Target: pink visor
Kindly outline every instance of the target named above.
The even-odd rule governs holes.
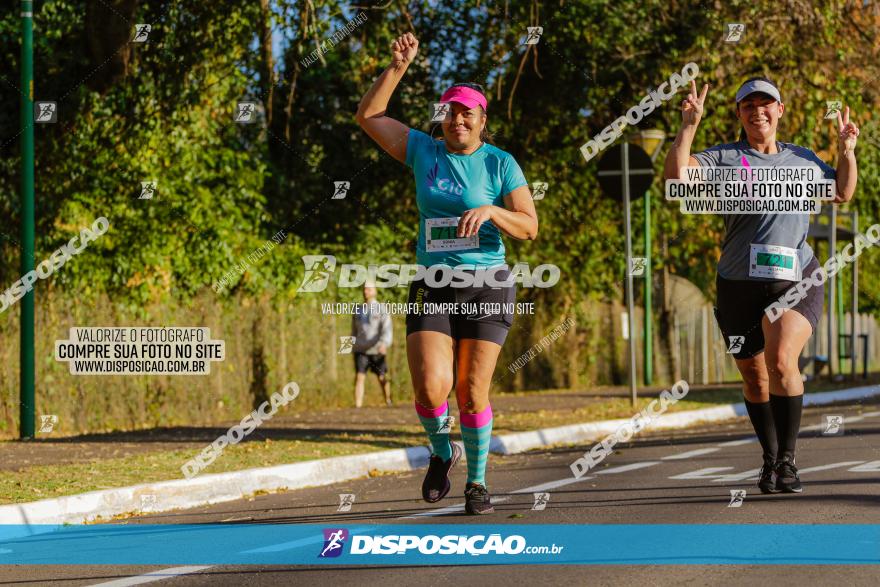
[[[469,109],[474,108],[478,105],[482,107],[484,111],[487,111],[487,101],[485,96],[477,90],[464,86],[456,86],[448,89],[440,98],[440,102],[457,102],[463,104]]]

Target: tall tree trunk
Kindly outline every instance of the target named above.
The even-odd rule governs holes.
[[[269,6],[269,0],[260,0],[261,16],[259,31],[260,39],[260,83],[262,94],[265,99],[265,108],[267,120],[267,127],[271,128],[273,113],[274,87],[274,81],[273,77],[274,71],[272,45],[272,31],[271,14]]]
[[[106,91],[127,74],[131,52],[131,40],[135,31],[132,24],[140,0],[87,0],[85,18],[87,51],[92,73],[86,80],[86,84],[92,89],[101,93]]]
[[[289,143],[291,140],[291,128],[293,117],[293,109],[295,98],[296,87],[300,70],[300,62],[303,52],[303,41],[307,33],[309,12],[308,4],[305,2],[300,2],[300,30],[297,39],[293,62],[293,73],[291,77],[290,84],[285,111],[286,118],[285,123],[285,140]]]

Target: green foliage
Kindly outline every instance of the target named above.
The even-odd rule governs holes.
[[[527,384],[538,387],[543,372],[555,384],[606,381],[620,372],[621,343],[612,324],[618,307],[598,302],[620,302],[625,261],[621,205],[600,192],[596,177],[597,158],[585,164],[578,148],[691,60],[700,66],[698,82],[712,85],[695,147],[700,150],[738,137],[733,94],[744,78],[765,73],[779,83],[787,107],[778,138],[814,149],[827,162],[836,163],[836,128],[823,118],[826,100],[841,100],[851,106],[862,133],[857,151],[860,177],[854,204],[863,228],[880,221],[880,162],[878,18],[874,4],[803,0],[707,2],[668,0],[572,1],[446,0],[376,1],[359,8],[341,0],[271,0],[269,16],[255,0],[36,0],[35,5],[35,99],[59,102],[59,123],[36,126],[37,263],[101,215],[110,219],[110,230],[38,287],[38,379],[48,385],[39,407],[68,414],[78,430],[192,421],[176,401],[195,406],[205,421],[238,416],[257,395],[297,377],[318,391],[308,400],[321,407],[348,397],[348,360],[337,357],[338,336],[348,333],[348,319],[321,315],[319,302],[360,300],[361,291],[332,284],[322,294],[299,294],[304,254],[334,254],[339,264],[414,263],[418,214],[411,171],[390,158],[357,126],[354,116],[361,98],[389,62],[392,40],[409,30],[417,35],[422,49],[389,104],[388,114],[414,128],[428,130],[430,106],[451,82],[474,81],[487,87],[489,126],[499,147],[513,153],[529,180],[549,182],[546,198],[536,202],[541,227],[537,242],[506,240],[509,263],[557,264],[563,277],[555,288],[520,290],[518,301],[536,302],[538,316],[517,318],[500,364],[514,360],[565,316],[576,315],[579,324],[551,366],[536,361]],[[122,378],[114,384],[120,396],[102,394],[106,380],[71,378],[52,357],[52,341],[72,325],[206,323],[227,340],[230,359],[210,377],[210,395],[180,379]],[[0,289],[19,279],[20,17],[16,9],[0,14],[0,184]],[[651,189],[654,269],[668,268],[711,294],[723,230],[719,217],[683,215],[663,198],[659,178]],[[880,310],[880,255],[870,250],[860,258],[861,310]],[[657,171],[680,124],[681,91],[638,126],[665,130],[669,138],[656,163]],[[16,319],[11,310],[2,318],[0,387],[14,388]],[[303,60],[362,10],[368,19],[311,64]],[[258,123],[245,125],[232,122],[237,101],[258,102]],[[267,26],[278,44],[271,81],[259,36]],[[643,205],[633,202],[634,254],[642,253]],[[149,42],[140,45],[122,41],[137,22],[152,24]],[[11,393],[0,407],[0,427],[13,428],[18,405]],[[746,23],[744,40],[725,44],[725,24]],[[528,26],[544,27],[538,45],[522,45]],[[335,180],[352,183],[346,199],[332,200]],[[382,291],[382,301],[406,301],[405,287]],[[496,381],[502,388],[525,387],[522,373]],[[158,182],[155,198],[138,199],[143,181]],[[397,373],[406,369],[402,344],[393,358]],[[284,242],[255,256],[283,228]],[[210,288],[226,277],[226,286],[216,294]]]
[[[400,34],[413,29],[421,41],[420,54],[390,102],[389,115],[425,131],[430,105],[451,81],[476,81],[487,86],[490,125],[499,146],[515,155],[530,181],[548,181],[548,197],[537,203],[541,232],[537,242],[507,242],[510,262],[557,263],[564,276],[556,289],[521,294],[560,307],[580,298],[619,298],[625,262],[620,204],[602,194],[596,181],[596,159],[585,164],[577,149],[690,60],[700,66],[699,82],[712,85],[696,148],[734,140],[738,132],[732,93],[748,75],[768,74],[780,84],[787,106],[779,138],[812,148],[832,164],[835,156],[835,126],[822,118],[826,99],[844,99],[862,127],[859,155],[861,180],[855,203],[865,227],[879,218],[878,146],[864,139],[876,135],[878,65],[867,58],[876,45],[876,18],[868,8],[787,1],[784,6],[740,1],[712,5],[650,0],[563,2],[454,1],[394,3],[371,9],[354,8],[340,0],[272,1],[269,22],[280,42],[271,104],[257,37],[262,17],[258,2],[230,0],[214,3],[148,0],[137,3],[134,21],[154,24],[149,43],[117,47],[109,63],[94,63],[86,30],[88,11],[110,10],[105,3],[88,0],[47,0],[36,5],[36,98],[59,100],[60,123],[37,127],[38,261],[99,215],[110,219],[111,230],[53,278],[50,285],[85,296],[103,292],[134,308],[159,299],[186,301],[218,280],[283,227],[290,233],[283,245],[239,275],[229,289],[294,297],[303,254],[334,251],[341,262],[385,263],[413,261],[417,214],[411,171],[384,154],[358,127],[353,117],[360,98],[388,62],[390,42]],[[654,269],[665,266],[710,292],[723,229],[719,218],[681,215],[676,206],[664,202],[659,179],[651,190]],[[17,109],[0,110],[0,278],[7,284],[18,278]],[[11,65],[0,80],[0,96],[7,105],[18,101],[18,16],[10,11],[0,19],[0,58]],[[680,123],[680,93],[639,124],[675,135]],[[312,64],[302,60],[361,10],[368,19]],[[235,102],[252,99],[274,114],[251,126],[231,123]],[[866,308],[876,308],[880,285],[870,270],[862,272]],[[726,22],[746,23],[745,39],[737,44],[723,42]],[[642,204],[633,203],[634,252],[642,251]],[[528,26],[544,27],[539,45],[521,45]],[[138,200],[141,181],[157,180],[157,197]],[[348,198],[332,201],[333,181],[351,181]],[[870,253],[862,259],[869,270],[879,263]],[[117,17],[104,26],[131,26]],[[125,55],[120,71],[109,69]]]

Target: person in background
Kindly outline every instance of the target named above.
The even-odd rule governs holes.
[[[353,315],[351,335],[355,338],[353,349],[356,370],[355,387],[355,404],[357,408],[362,407],[364,393],[365,377],[368,369],[375,373],[382,388],[387,406],[392,406],[390,382],[387,375],[386,353],[392,342],[393,335],[390,315],[382,310],[376,300],[377,291],[374,286],[366,285],[362,291],[366,305],[363,313]]]

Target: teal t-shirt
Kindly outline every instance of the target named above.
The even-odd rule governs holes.
[[[511,154],[487,143],[468,155],[449,153],[442,141],[433,139],[421,131],[409,129],[405,164],[412,168],[416,184],[416,196],[420,219],[417,249],[417,263],[426,266],[437,265],[479,267],[492,267],[505,264],[505,249],[499,229],[490,221],[483,223],[478,234],[478,247],[463,239],[455,239],[456,225],[448,219],[459,217],[467,210],[485,205],[504,207],[503,197],[515,189],[527,184],[521,169]]]

